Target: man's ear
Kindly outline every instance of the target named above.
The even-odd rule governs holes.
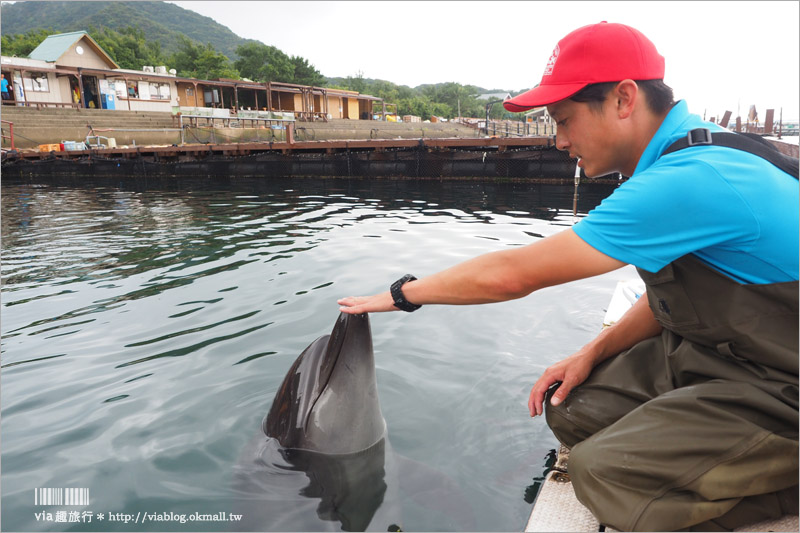
[[[618,83],[613,89],[612,96],[615,100],[616,108],[619,118],[628,118],[633,112],[639,96],[638,86],[634,80],[627,79]]]

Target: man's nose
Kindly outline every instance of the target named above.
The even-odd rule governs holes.
[[[570,145],[568,140],[565,135],[557,130],[556,132],[555,139],[556,148],[559,150],[566,151],[568,150]]]

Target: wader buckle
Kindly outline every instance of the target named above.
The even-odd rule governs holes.
[[[712,143],[711,133],[709,129],[703,128],[698,128],[692,130],[688,132],[687,137],[688,146],[699,145],[707,145]]]

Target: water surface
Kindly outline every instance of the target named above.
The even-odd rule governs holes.
[[[235,528],[221,522],[165,522],[134,525],[109,519],[115,513],[228,513],[236,503],[230,475],[247,443],[253,439],[290,364],[312,340],[330,331],[338,314],[337,297],[376,293],[407,272],[421,277],[482,253],[523,245],[568,228],[612,190],[606,186],[582,186],[577,217],[572,212],[573,186],[457,181],[341,180],[118,181],[112,178],[41,183],[2,182],[2,529],[8,531],[222,531]],[[435,502],[404,502],[404,530],[520,531],[530,511],[525,492],[543,472],[549,451],[557,446],[544,421],[527,416],[529,388],[546,367],[580,347],[597,333],[615,281],[636,275],[628,268],[601,277],[545,290],[518,301],[481,306],[429,306],[413,314],[393,313],[371,315],[379,393],[392,447],[399,454],[451,481],[475,512],[469,526]],[[91,504],[65,510],[91,511],[94,521],[60,522],[37,520],[33,489],[41,487],[89,487]]]

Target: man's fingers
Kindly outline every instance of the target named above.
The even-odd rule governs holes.
[[[536,382],[531,391],[528,404],[529,410],[532,417],[542,415],[544,410],[543,406],[547,392],[558,380],[545,375]]]
[[[346,314],[360,314],[366,311],[362,302],[365,298],[348,297],[338,300],[337,302],[340,306],[340,311]]]
[[[573,389],[583,383],[591,371],[592,363],[584,354],[577,353],[546,369],[542,376],[535,383],[531,391],[528,405],[532,417],[542,414],[544,410],[544,402],[549,400],[551,406],[558,406],[564,401]]]
[[[395,311],[398,309],[394,305],[390,294],[387,290],[387,292],[367,297],[354,297],[352,296],[339,299],[337,302],[340,306],[340,311],[349,314],[357,314],[379,312]]]
[[[574,379],[565,378],[563,382],[560,384],[551,397],[550,402],[552,406],[558,406],[568,395],[574,386]]]
[[[542,395],[537,391],[536,387],[534,387],[531,392],[529,398],[528,406],[531,417],[537,416],[541,414]]]
[[[549,393],[553,391],[550,397],[550,404],[557,407],[568,395],[575,385],[575,379],[568,377],[556,379],[543,376],[534,386],[530,395],[528,405],[531,416],[538,416],[544,414],[544,404]]]
[[[350,307],[358,304],[357,299],[358,298],[351,296],[350,297],[342,298],[337,301],[338,304],[344,306]]]

